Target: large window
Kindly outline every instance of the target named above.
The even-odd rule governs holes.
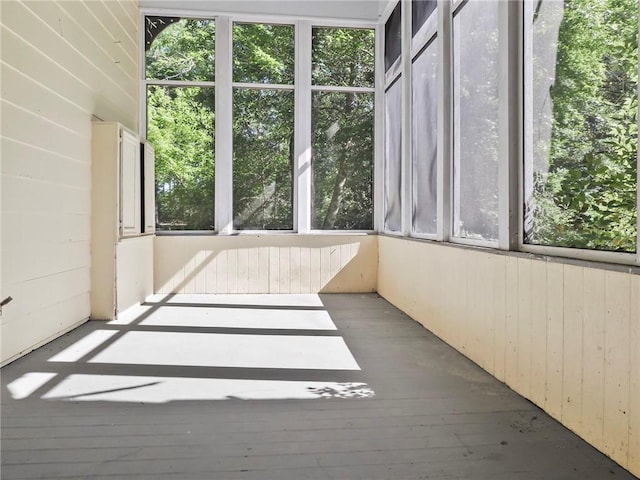
[[[314,27],[312,37],[312,142],[313,150],[312,163],[313,187],[312,228],[325,230],[338,229],[373,230],[374,84],[374,30],[338,28]]]
[[[435,22],[437,3],[432,1],[414,1],[412,11],[412,24],[413,44],[420,49],[413,59],[412,68],[412,232],[419,235],[437,235],[438,202],[437,197],[437,141],[438,127],[437,123],[438,103],[438,45]],[[422,28],[427,35],[418,35]],[[426,43],[422,44],[422,37],[426,38]]]
[[[157,230],[216,230],[222,233],[251,230],[369,230],[373,228],[374,113],[375,79],[375,29],[371,23],[355,27],[313,26],[307,21],[284,23],[258,23],[224,15],[211,19],[145,15],[145,60],[142,86],[146,103],[146,135],[156,148]]]
[[[147,137],[153,143],[156,153],[156,182],[157,230],[214,230],[214,132],[215,114],[214,79],[215,23],[211,20],[168,17],[145,17],[145,28],[147,127]]]
[[[385,139],[384,162],[384,230],[390,232],[402,232],[402,100],[401,49],[402,41],[401,2],[398,2],[385,25]]]
[[[245,24],[237,23],[233,26],[233,193],[234,229],[293,230],[293,169],[294,147],[294,74],[295,40],[294,27],[289,25]]]
[[[526,87],[527,117],[524,201],[525,205],[524,240],[529,244],[633,252],[637,250],[638,47],[638,0],[567,0],[554,2],[528,3],[525,16],[526,40]]]
[[[498,34],[499,2],[494,0],[466,2],[454,13],[453,22],[454,146],[453,235],[461,238],[497,242],[499,229],[498,206],[499,100],[499,65]]]

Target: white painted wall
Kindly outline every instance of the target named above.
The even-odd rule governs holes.
[[[15,300],[4,309],[0,325],[2,351],[0,359],[2,363],[30,350],[87,319],[89,315],[90,265],[91,115],[107,120],[119,121],[137,132],[138,79],[138,24],[137,3],[132,0],[93,0],[69,2],[32,1],[0,1],[1,18],[2,198],[2,296],[12,295]]]
[[[154,259],[153,252],[154,237],[150,235],[120,239],[116,246],[116,268],[117,280],[116,303],[118,314],[145,301],[145,299],[154,293],[153,284]]]
[[[370,235],[282,235],[208,236],[156,236],[154,249],[155,261],[155,290],[159,293],[281,293],[354,292],[372,292],[376,290],[377,267],[377,237]]]
[[[149,8],[174,9],[221,13],[278,15],[289,16],[371,20],[377,20],[379,12],[379,0],[373,0],[244,0],[172,0],[140,0],[140,8]]]
[[[572,430],[636,475],[640,473],[640,275],[545,261],[525,256],[519,257],[417,241],[381,236],[379,242],[378,293],[516,391],[541,407]]]

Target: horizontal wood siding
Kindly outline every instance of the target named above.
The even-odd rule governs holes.
[[[133,1],[96,0],[83,2],[0,2],[2,57],[2,196],[2,297],[11,295],[15,300],[3,310],[1,320],[2,364],[21,355],[83,321],[89,316],[90,262],[91,116],[120,122],[137,131],[138,71],[137,3]]]
[[[377,237],[368,235],[263,235],[227,237],[217,236],[160,236],[155,238],[154,255],[154,285],[156,293],[306,293],[329,292],[372,292],[376,289],[377,255]]]
[[[379,237],[378,292],[492,374],[529,399],[636,475],[640,472],[640,275],[501,255],[387,237]]]

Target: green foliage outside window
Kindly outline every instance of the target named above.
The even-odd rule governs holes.
[[[214,230],[214,143],[215,104],[214,87],[185,85],[183,81],[214,82],[215,23],[211,20],[147,17],[146,78],[150,84],[147,90],[147,136],[156,148],[157,220],[159,230]],[[293,229],[294,131],[294,92],[295,30],[292,25],[234,23],[233,28],[233,81],[251,86],[235,86],[233,90],[233,213],[235,229]],[[372,187],[373,173],[373,92],[313,92],[313,190],[312,227],[322,229],[371,229],[373,225]],[[313,28],[313,85],[349,87],[374,87],[374,30],[367,29],[328,28]],[[170,85],[152,85],[159,80],[175,82]],[[290,85],[291,89],[273,88],[273,85]]]
[[[538,2],[532,21],[534,49],[532,74],[534,85],[542,86],[534,96],[534,108],[532,145],[533,151],[533,178],[524,179],[533,183],[530,197],[525,199],[525,242],[537,244],[630,252],[636,252],[637,217],[638,71],[638,0],[567,0],[563,3]],[[547,56],[555,43],[555,58]],[[549,41],[549,35],[557,35],[557,42]]]

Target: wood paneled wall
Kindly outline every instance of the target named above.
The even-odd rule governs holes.
[[[378,292],[387,299],[509,386],[541,407],[572,430],[636,475],[640,475],[640,275],[545,261],[381,236],[379,240]]]
[[[284,235],[208,236],[156,236],[154,251],[155,259],[154,285],[156,293],[307,293],[330,292],[372,292],[376,290],[377,268],[377,236],[367,235]]]
[[[138,80],[138,8],[135,0],[93,0],[68,2],[0,1],[2,60],[1,70],[2,146],[2,270],[2,298],[11,295],[15,300],[3,309],[1,324],[2,345],[0,362],[4,363],[57,336],[88,318],[90,311],[90,250],[91,124],[92,116],[121,122],[132,129],[137,130]]]

